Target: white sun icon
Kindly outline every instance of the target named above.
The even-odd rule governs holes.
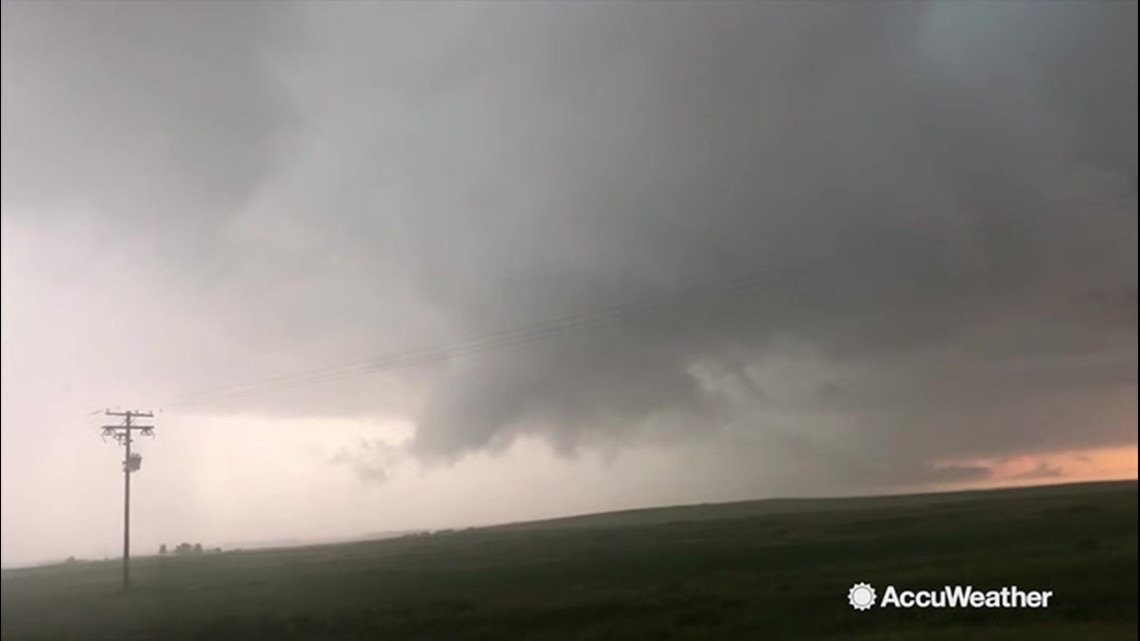
[[[869,609],[874,605],[876,598],[876,591],[871,585],[861,582],[853,585],[848,592],[848,601],[852,608],[859,611],[864,611]]]

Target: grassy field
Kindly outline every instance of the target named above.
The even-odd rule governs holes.
[[[1135,639],[1137,635],[1137,483],[1124,482],[917,496],[852,499],[764,501],[632,511],[380,541],[175,558],[141,558],[136,566],[137,589],[128,595],[118,592],[118,564],[99,562],[3,571],[2,639],[211,639],[723,639],[727,638],[935,640],[966,639]],[[1055,592],[1048,610],[876,609],[856,613],[846,602],[847,589],[856,581],[911,590],[966,583],[985,590],[1009,585]]]

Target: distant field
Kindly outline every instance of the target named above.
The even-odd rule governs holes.
[[[105,562],[4,571],[2,601],[2,639],[203,639],[722,639],[726,638],[911,640],[990,639],[1137,639],[1137,483],[1125,482],[948,494],[849,499],[764,501],[618,512],[402,539],[176,558],[142,558],[135,564],[136,590],[127,596],[118,591],[119,565]],[[914,590],[966,583],[985,590],[1009,585],[1055,592],[1051,608],[1031,610],[851,610],[845,596],[855,581]]]

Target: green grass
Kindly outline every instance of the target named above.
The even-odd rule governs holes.
[[[723,639],[727,638],[908,640],[993,639],[1135,639],[1137,635],[1137,484],[1126,482],[918,496],[734,503],[612,513],[411,538],[179,558],[141,558],[135,565],[136,589],[127,596],[119,592],[119,565],[99,562],[3,572],[2,639],[274,639]],[[986,590],[1007,585],[1055,591],[1051,608],[1041,610],[881,609],[855,613],[846,603],[846,590],[857,581],[915,589],[967,583]]]

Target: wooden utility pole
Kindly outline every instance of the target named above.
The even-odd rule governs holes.
[[[137,471],[141,468],[141,456],[132,452],[133,433],[137,431],[143,436],[153,436],[153,425],[137,425],[132,420],[138,418],[153,418],[153,412],[126,411],[122,412],[107,410],[104,415],[123,418],[123,425],[103,425],[102,430],[103,437],[112,436],[125,448],[125,457],[123,462],[124,482],[124,514],[122,578],[124,591],[130,590],[130,491],[131,487],[130,474]]]

